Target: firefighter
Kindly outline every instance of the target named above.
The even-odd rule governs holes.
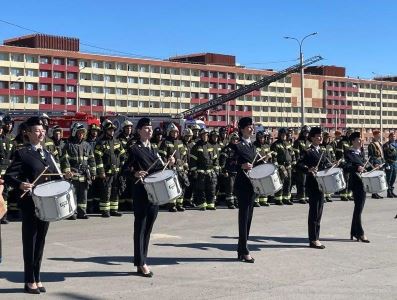
[[[61,157],[61,167],[64,173],[72,172],[72,182],[77,200],[77,219],[88,219],[87,210],[87,197],[89,185],[95,180],[96,172],[96,166],[94,154],[90,144],[84,140],[86,135],[86,130],[83,124],[79,123],[74,123],[71,129],[71,136],[68,140],[63,149],[63,154]],[[76,220],[76,214],[73,214],[69,219]]]
[[[16,138],[15,137],[13,133],[14,125],[14,119],[9,115],[5,115],[2,121],[3,121],[3,134],[7,137],[12,141]]]
[[[310,126],[304,125],[302,128],[297,139],[293,142],[293,148],[295,155],[296,160],[298,161],[303,157],[306,150],[310,147],[311,143],[308,139],[308,137],[310,130]],[[306,176],[305,172],[298,168],[293,168],[293,174],[295,179],[297,191],[296,199],[299,203],[303,204],[307,204],[305,189]]]
[[[220,153],[222,149],[219,143],[219,135],[217,131],[216,130],[212,130],[209,134],[209,142],[212,146],[215,154],[214,157],[216,157],[214,163],[214,170],[217,177],[216,194],[216,200],[215,204],[222,202],[225,200],[224,195],[225,197],[224,189],[219,179],[220,175],[219,158]]]
[[[335,154],[336,154],[336,151],[337,145],[340,141],[342,137],[342,135],[341,131],[337,130],[334,133],[334,139],[331,143],[332,146]]]
[[[131,172],[123,170],[119,174],[118,178],[119,194],[119,201],[120,209],[128,210],[132,210],[132,192],[131,188],[132,188],[131,184],[127,184],[133,180]],[[133,124],[130,120],[125,120],[121,126],[121,131],[117,137],[127,154],[128,148],[133,145]]]
[[[101,186],[100,180],[97,175],[95,179],[92,183],[93,184],[89,186],[87,200],[87,213],[91,213],[99,211],[98,210],[98,203],[100,199],[99,194],[99,193]],[[90,145],[94,153],[95,149],[97,142],[98,142],[101,131],[100,127],[96,124],[90,124],[88,127],[87,138],[86,140]]]
[[[286,128],[280,128],[278,131],[278,135],[277,139],[271,146],[271,151],[275,152],[275,161],[278,167],[280,178],[283,184],[283,188],[275,194],[275,204],[280,205],[286,204],[292,206],[290,188],[291,190],[291,169],[294,162],[294,153],[289,142],[287,140],[287,136],[288,132]]]
[[[174,124],[170,123],[167,128],[166,137],[161,143],[159,147],[159,153],[163,160],[163,161],[167,161],[173,156],[175,160],[175,164],[171,167],[169,167],[177,172],[179,181],[183,191],[189,184],[188,177],[187,150],[184,146],[183,142],[178,139],[179,133],[178,127]],[[185,211],[185,209],[183,206],[183,194],[182,196],[170,202],[168,208],[170,212]]]
[[[133,124],[131,121],[127,120],[126,120],[122,123],[121,127],[122,129],[117,138],[121,143],[124,149],[127,151],[127,147],[132,144],[130,142],[130,141],[133,137]]]
[[[328,162],[329,163],[333,164],[336,162],[336,158],[333,146],[330,140],[330,136],[328,132],[323,132],[323,141],[320,146],[321,151],[323,152]],[[332,194],[326,193],[324,195],[326,203],[327,202],[332,202],[331,195]]]
[[[390,132],[388,138],[390,139],[383,146],[383,151],[386,164],[385,163],[386,180],[388,185],[387,196],[389,198],[396,198],[397,196],[394,192],[394,184],[396,179],[397,165],[397,143],[395,138],[395,134],[394,132]]]
[[[191,126],[191,128],[193,135],[192,140],[195,142],[199,140],[200,139],[199,135],[200,127],[198,124],[195,124]]]
[[[342,137],[339,141],[336,146],[336,152],[335,152],[337,160],[341,160],[341,165],[344,166],[345,162],[345,152],[350,149],[351,145],[349,139],[350,134],[354,131],[350,128],[346,128],[346,135]],[[352,191],[349,185],[349,176],[350,176],[349,172],[345,171],[344,172],[344,176],[346,184],[346,188],[339,192],[341,202],[342,201],[346,201],[353,200],[352,195]]]
[[[11,160],[13,152],[14,144],[10,137],[10,132],[8,135],[4,132],[4,128],[8,126],[2,123],[7,116],[2,120],[0,122],[0,177],[2,180],[4,176],[8,167],[11,163]],[[16,201],[11,201],[8,203],[10,188],[6,185],[3,192],[4,200],[4,205],[10,210],[11,214],[18,209],[17,208]],[[6,213],[1,220],[1,224],[8,224],[7,213]]]
[[[49,116],[45,113],[41,113],[39,116],[43,124],[43,127],[46,131],[46,135],[42,143],[42,146],[52,154],[57,163],[59,163],[59,154],[52,139],[49,136],[49,126],[50,120]]]
[[[198,208],[203,211],[207,210],[215,210],[215,197],[217,178],[214,168],[217,158],[213,146],[209,142],[209,132],[205,127],[199,131],[199,139],[193,147],[190,154],[191,166],[191,170],[196,181],[196,196]]]
[[[223,148],[228,144],[227,128],[225,127],[221,127],[219,130],[219,137],[218,142],[222,149]]]
[[[59,155],[60,158],[62,155],[62,150],[65,144],[64,140],[63,139],[63,130],[59,125],[55,125],[52,129],[52,135],[51,139],[53,140],[56,151]]]
[[[195,181],[192,175],[190,167],[191,166],[190,159],[190,154],[192,149],[195,144],[192,140],[193,134],[191,128],[187,128],[183,130],[182,135],[182,141],[187,152],[188,170],[188,174],[189,186],[186,187],[184,193],[184,207],[195,207],[195,201],[193,201],[194,195],[194,191]]]
[[[237,173],[237,166],[238,168],[237,162],[233,148],[233,145],[236,145],[239,141],[240,137],[239,137],[238,133],[231,133],[229,144],[224,147],[220,153],[219,162],[221,170],[221,175],[220,179],[224,181],[225,195],[225,200],[227,205],[229,209],[235,209],[237,204],[237,200],[234,194],[234,186],[235,180]]]
[[[155,149],[158,149],[158,145],[159,146],[163,139],[163,132],[161,128],[160,127],[156,127],[153,131],[153,135],[150,141],[152,147],[155,147]]]
[[[385,162],[382,148],[382,144],[380,140],[380,131],[378,130],[374,130],[373,133],[373,138],[372,142],[368,145],[368,154],[369,162],[372,168],[374,168],[378,167]],[[383,197],[376,193],[371,195],[373,199],[382,199]]]
[[[258,131],[256,134],[256,139],[254,143],[253,143],[256,148],[257,153],[262,157],[267,157],[260,161],[261,165],[262,163],[271,162],[273,161],[272,156],[273,155],[271,150],[269,142],[270,134],[267,129],[264,131]],[[267,206],[269,206],[268,200],[268,196],[259,196],[255,199],[254,206],[254,207]]]
[[[100,201],[100,212],[102,213],[102,217],[107,218],[111,216],[123,216],[118,210],[118,193],[117,178],[120,168],[123,164],[125,159],[125,151],[119,141],[114,138],[114,135],[116,127],[110,120],[105,120],[102,124],[103,135],[96,145],[94,154],[96,160],[97,174],[101,180]]]
[[[27,131],[27,127],[25,121],[18,126],[18,133],[13,141],[14,145],[13,150],[14,148],[13,155],[15,151],[20,149],[20,148],[24,147],[27,142],[28,144]]]

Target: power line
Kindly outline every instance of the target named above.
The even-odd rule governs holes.
[[[89,47],[99,49],[99,50],[122,54],[129,56],[141,58],[154,59],[158,60],[162,60],[164,59],[160,58],[148,56],[132,53],[121,51],[109,48],[99,47],[101,46],[96,46],[90,43],[87,43],[80,41],[80,44]],[[32,29],[13,23],[0,19],[0,22],[19,28],[28,31],[40,34],[46,34],[33,29]]]

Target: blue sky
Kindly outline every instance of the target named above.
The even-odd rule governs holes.
[[[44,33],[78,37],[82,43],[128,53],[132,56],[144,56],[163,59],[176,55],[199,52],[212,52],[236,55],[239,64],[252,68],[270,68],[278,70],[293,64],[298,57],[298,45],[295,41],[282,39],[284,35],[300,38],[312,32],[318,32],[318,35],[308,38],[303,45],[305,57],[321,54],[325,59],[322,64],[342,66],[346,67],[348,77],[373,78],[373,72],[382,75],[397,74],[396,42],[397,2],[384,0],[370,1],[366,0],[324,1],[293,0],[275,1],[206,0],[198,1],[132,1],[123,0],[103,1],[77,0],[42,0],[27,1],[5,1],[2,5],[0,19]],[[15,36],[28,34],[32,32],[0,22],[0,41]],[[111,52],[81,45],[81,51],[90,52]],[[123,55],[114,51],[113,55]]]

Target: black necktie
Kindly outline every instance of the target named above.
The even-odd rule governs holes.
[[[43,150],[44,149],[38,148],[37,151],[40,155],[43,160],[45,160],[45,154]]]

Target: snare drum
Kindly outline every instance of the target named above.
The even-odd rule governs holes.
[[[43,221],[56,221],[60,220],[65,219],[73,215],[77,207],[76,200],[71,183],[63,180],[54,181],[48,182],[38,185],[33,189],[32,196],[36,209],[36,214],[39,219]]]
[[[161,205],[169,203],[170,201],[180,197],[182,194],[182,190],[179,182],[178,177],[176,172],[172,170],[164,170],[151,174],[144,179],[144,187],[147,192],[149,201],[156,205]]]
[[[373,194],[378,193],[380,193],[386,190],[387,190],[386,176],[384,171],[377,170],[361,174],[361,178],[364,186],[364,190],[369,193]]]
[[[253,187],[256,194],[263,196],[273,195],[277,192],[282,188],[282,184],[279,176],[277,168],[274,164],[266,163],[267,164],[262,164],[255,167],[247,173],[249,177]]]
[[[322,192],[330,194],[335,193],[342,190],[346,187],[346,183],[343,174],[343,170],[340,168],[333,168],[332,170],[328,169],[317,172],[315,176],[319,186],[319,188]]]

